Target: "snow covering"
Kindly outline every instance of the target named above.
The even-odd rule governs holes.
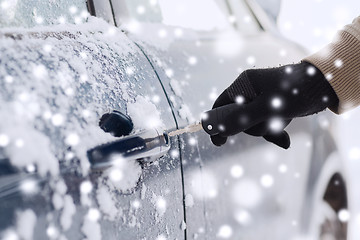
[[[40,26],[31,29],[11,28],[0,29],[0,51],[3,61],[8,63],[0,65],[0,76],[12,81],[2,81],[0,113],[3,117],[0,127],[0,133],[8,139],[5,149],[11,161],[15,166],[24,167],[29,164],[35,164],[42,176],[49,172],[53,175],[57,175],[59,171],[58,160],[68,145],[80,160],[83,173],[88,172],[89,166],[86,155],[86,150],[111,138],[97,127],[98,118],[106,111],[105,106],[109,106],[104,96],[111,99],[129,96],[128,82],[118,82],[122,73],[116,62],[123,57],[129,54],[135,54],[131,44],[123,44],[129,41],[122,32],[112,27],[102,20],[90,17],[87,23],[76,25],[67,24],[48,27]],[[93,109],[87,114],[83,114],[84,106],[89,106],[90,102]],[[18,40],[3,36],[10,33]],[[85,127],[84,123],[91,123],[94,128]],[[101,69],[99,61],[105,64]]]
[[[33,238],[34,229],[36,224],[37,218],[35,214],[32,209],[28,209],[17,213],[17,220],[16,227],[16,231],[21,239],[28,240],[32,240]]]
[[[62,213],[60,219],[60,223],[64,231],[66,231],[71,227],[72,223],[72,218],[73,216],[76,212],[76,207],[71,196],[69,195],[65,195],[64,200],[64,205]]]
[[[110,221],[114,221],[117,215],[117,209],[115,205],[115,200],[114,202],[113,196],[106,185],[100,185],[98,188],[96,198],[97,196],[97,201],[99,205],[99,207],[101,211]]]
[[[84,222],[81,229],[85,236],[87,240],[101,240],[101,228],[100,224],[96,221],[94,221],[86,217],[84,218]]]
[[[107,183],[111,189],[116,190],[123,192],[128,192],[135,188],[140,178],[142,171],[141,167],[138,161],[125,159],[120,156],[115,155],[110,157],[114,159],[112,161],[116,163],[115,166],[107,170],[103,173],[103,177],[107,178]]]
[[[162,121],[160,112],[154,104],[149,101],[149,100],[142,96],[137,96],[137,97],[134,103],[128,103],[127,107],[129,115],[130,115],[135,127],[139,128],[144,129],[164,128],[164,124]]]

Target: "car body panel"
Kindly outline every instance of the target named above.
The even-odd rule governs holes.
[[[111,175],[91,171],[86,154],[89,149],[117,139],[99,128],[99,120],[102,115],[115,109],[131,116],[135,126],[133,133],[140,132],[153,124],[152,115],[157,113],[161,123],[155,122],[154,128],[176,129],[176,123],[159,80],[149,62],[136,45],[129,40],[125,34],[99,19],[90,18],[86,24],[49,27],[38,27],[27,30],[9,29],[1,33],[0,42],[1,116],[0,133],[9,139],[9,143],[1,147],[1,164],[7,166],[8,161],[15,167],[14,171],[4,171],[0,178],[1,187],[1,212],[7,212],[0,224],[3,238],[14,231],[21,235],[19,220],[28,221],[30,227],[34,222],[34,239],[44,239],[56,236],[65,236],[69,239],[79,239],[85,237],[99,239],[100,233],[103,239],[130,239],[155,238],[165,233],[180,239],[185,235],[180,226],[184,217],[181,174],[179,157],[167,155],[154,164],[139,165],[135,160],[126,163],[121,175],[126,180],[133,181],[126,186],[118,187],[111,182]],[[85,194],[80,190],[83,182],[90,183],[90,191]],[[178,144],[175,138],[172,144],[172,150],[178,151]],[[26,187],[26,179],[31,180],[30,188]],[[95,209],[95,215],[89,215],[89,211]],[[100,218],[96,217],[98,213],[96,209],[100,209]]]

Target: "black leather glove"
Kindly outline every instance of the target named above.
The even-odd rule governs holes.
[[[243,131],[250,135],[264,137],[266,140],[286,149],[290,146],[290,139],[288,134],[284,129],[290,122],[293,118],[305,116],[313,114],[322,111],[328,107],[337,106],[339,99],[331,86],[320,71],[310,63],[302,62],[302,63],[283,66],[276,68],[247,70],[241,73],[237,79],[218,97],[213,106],[213,109],[205,113],[202,122],[203,127],[206,132],[211,135],[211,140],[217,147],[225,144],[227,137]]]

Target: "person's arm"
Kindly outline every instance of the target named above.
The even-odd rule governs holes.
[[[360,105],[360,16],[339,32],[335,40],[320,51],[302,60],[301,63],[266,69],[253,69],[244,71],[215,101],[213,108],[218,110],[215,115],[210,113],[202,119],[203,128],[211,137],[212,142],[218,146],[225,144],[227,137],[242,132],[255,136],[262,136],[268,141],[286,149],[290,146],[290,137],[284,129],[293,118],[315,114],[328,108],[337,113],[341,113],[354,107]]]
[[[342,30],[340,30],[334,40],[324,48],[318,52],[302,60],[312,64],[318,68],[323,74],[335,91],[339,99],[339,105],[335,107],[329,108],[335,113],[340,114],[359,105],[360,105],[360,15],[350,25],[346,25]]]

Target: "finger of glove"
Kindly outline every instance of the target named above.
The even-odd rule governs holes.
[[[229,96],[227,92],[227,90],[224,90],[215,101],[213,105],[212,109],[222,106],[229,104],[234,103],[234,102]]]
[[[268,131],[269,127],[267,122],[265,121],[262,122],[244,131],[247,135],[248,134],[252,136],[261,136],[265,135]]]
[[[227,137],[223,137],[219,135],[212,135],[214,136],[210,136],[212,143],[217,146],[221,146],[225,144],[227,140]]]
[[[290,138],[288,134],[284,129],[283,131],[282,131],[278,133],[273,133],[267,134],[263,136],[266,141],[273,143],[278,146],[282,148],[287,149],[290,147]]]
[[[268,107],[266,105],[266,98],[262,97],[259,97],[254,100],[246,104],[239,105],[234,109],[224,114],[219,115],[218,122],[219,126],[223,128],[219,134],[223,137],[227,137],[249,129],[258,124],[267,120],[269,117],[270,112]]]
[[[250,128],[245,131],[244,132],[250,135],[255,136],[263,136],[267,134],[269,132],[271,132],[272,125],[272,121],[270,120],[268,120],[260,123]],[[288,120],[281,120],[280,125],[281,123],[281,129],[283,129],[290,123],[292,119]],[[276,121],[275,124],[278,124]]]

